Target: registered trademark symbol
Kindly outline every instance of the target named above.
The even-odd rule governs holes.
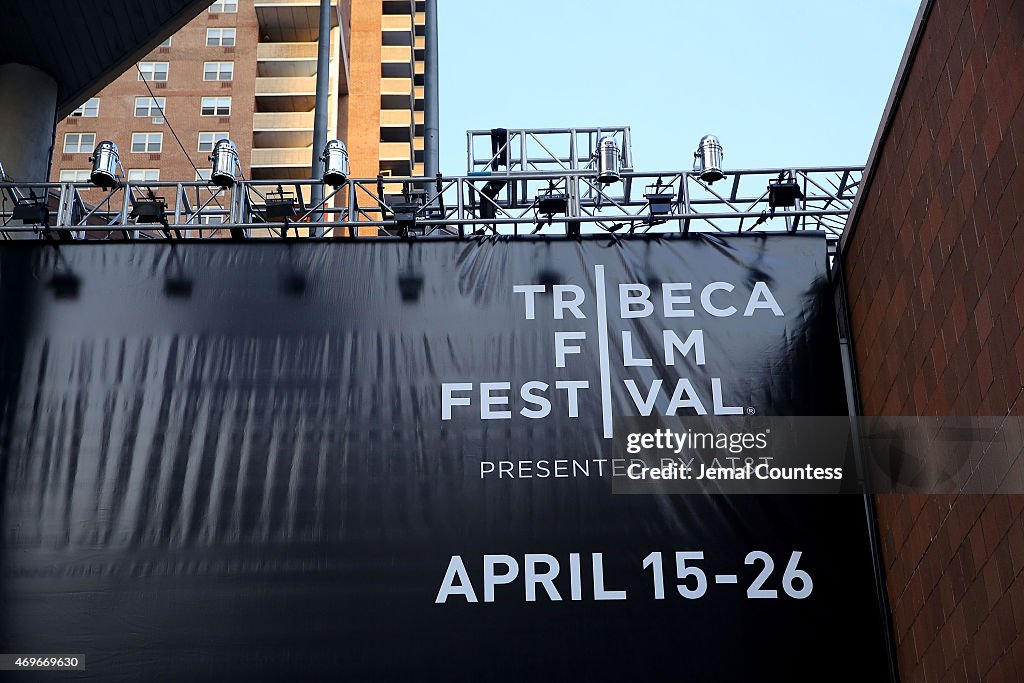
[[[754,415],[756,412],[755,408],[751,407],[747,407],[746,411],[748,415]]]

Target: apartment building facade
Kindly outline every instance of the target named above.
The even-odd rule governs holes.
[[[305,179],[310,177],[317,68],[319,0],[219,0],[58,124],[50,175],[51,181],[88,181],[90,156],[97,143],[106,139],[117,143],[127,179],[137,182],[189,181],[208,178],[209,155],[218,139],[229,138],[237,144],[243,176],[254,179]],[[409,175],[422,170],[423,138],[423,3],[412,0],[337,0],[332,12],[328,138],[342,138],[351,149],[354,176]]]

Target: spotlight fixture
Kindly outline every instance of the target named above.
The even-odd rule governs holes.
[[[568,199],[566,194],[562,193],[549,192],[536,197],[536,201],[537,213],[549,218],[559,213],[563,214],[567,212],[568,206]]]
[[[775,180],[770,180],[768,186],[768,193],[769,205],[773,212],[777,207],[792,207],[796,206],[797,200],[803,199],[804,196],[796,179],[780,174],[779,178]]]
[[[106,189],[113,187],[117,184],[117,171],[120,164],[118,148],[113,141],[101,141],[95,148],[93,154],[88,158],[92,165],[90,175],[90,180],[93,185]]]
[[[412,202],[397,203],[392,205],[394,216],[400,237],[407,237],[416,230],[416,218],[419,205]]]
[[[673,195],[668,193],[652,192],[644,195],[648,203],[650,215],[652,217],[669,215],[672,211]]]
[[[646,191],[644,196],[647,201],[649,210],[649,222],[654,223],[656,218],[668,215],[672,213],[674,198],[675,200],[672,184],[663,184],[660,177],[657,182],[646,187]]]
[[[538,195],[535,200],[535,205],[538,216],[543,216],[544,220],[538,222],[535,232],[541,230],[546,224],[551,225],[555,224],[553,218],[555,214],[564,214],[569,217],[570,199],[568,193],[555,192],[553,187],[549,187],[545,193]],[[581,233],[581,222],[577,220],[565,220],[566,235],[570,237],[578,237]]]
[[[167,206],[164,197],[155,197],[151,189],[145,199],[133,200],[133,206],[129,217],[135,220],[136,224],[161,224],[166,230],[169,226],[166,217],[166,210]]]
[[[327,143],[321,156],[324,164],[323,182],[335,188],[340,186],[347,180],[350,170],[350,159],[345,144],[339,140],[332,140]]]
[[[613,137],[609,136],[599,140],[596,155],[598,170],[597,179],[599,183],[608,184],[616,182],[620,179],[620,171],[621,159],[619,147]]]
[[[281,185],[278,185],[276,192],[268,192],[266,198],[265,217],[268,222],[285,222],[294,217],[297,212],[297,206],[295,197],[293,193],[284,191]]]
[[[37,198],[33,192],[31,198],[21,198],[12,208],[12,212],[11,216],[12,220],[19,220],[26,225],[34,225],[47,226],[49,221],[49,206],[41,199]]]
[[[725,177],[722,167],[724,151],[716,136],[708,134],[702,137],[694,155],[695,159],[694,170],[701,180],[710,184]]]
[[[237,179],[240,171],[240,164],[236,144],[228,139],[222,139],[217,142],[209,159],[212,163],[210,181],[221,188],[233,187]]]

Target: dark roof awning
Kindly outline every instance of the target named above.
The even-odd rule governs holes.
[[[14,0],[6,4],[0,27],[0,63],[19,63],[37,67],[52,76],[58,83],[58,118],[62,118],[109,83],[209,6],[210,0]]]

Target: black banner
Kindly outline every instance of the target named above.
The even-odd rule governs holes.
[[[3,531],[0,653],[78,653],[86,670],[64,674],[81,680],[640,680],[656,675],[691,681],[884,680],[884,639],[873,586],[862,500],[856,496],[616,495],[611,481],[629,466],[612,448],[616,418],[632,416],[845,415],[843,382],[821,235],[633,239],[101,244],[55,247],[20,243],[0,247]]]

